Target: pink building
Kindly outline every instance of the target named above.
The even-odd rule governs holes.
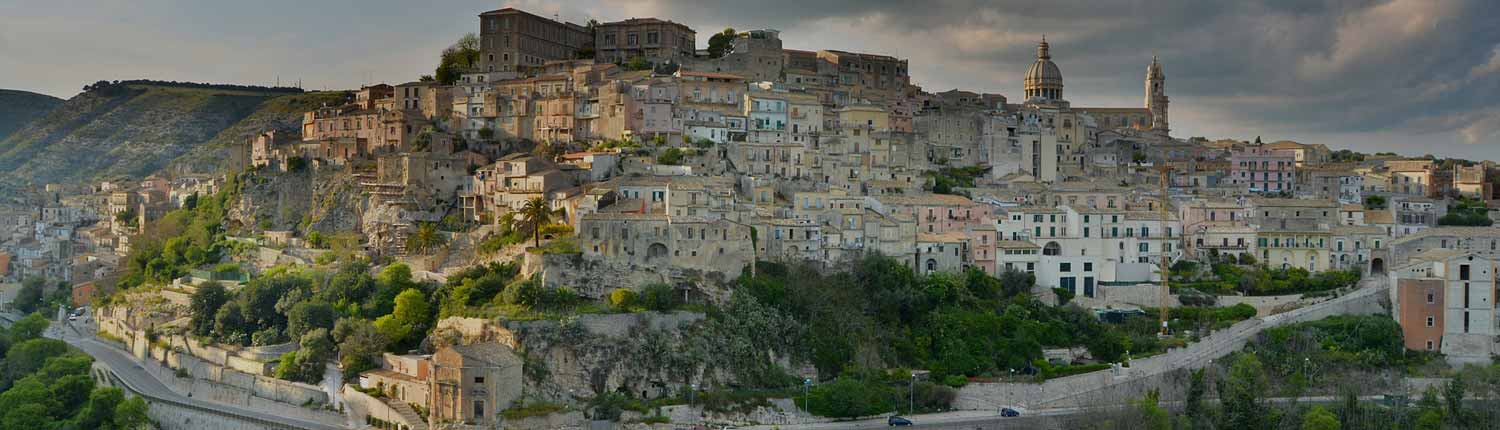
[[[1256,146],[1249,146],[1235,151],[1231,157],[1231,184],[1247,188],[1250,192],[1292,192],[1296,160],[1296,152],[1289,150],[1274,150]]]
[[[917,222],[918,231],[922,233],[939,234],[951,231],[962,231],[971,226],[977,226],[989,223],[991,219],[988,207],[962,196],[939,194],[922,194],[920,195],[883,195],[875,198],[888,213],[896,213],[913,217]]]

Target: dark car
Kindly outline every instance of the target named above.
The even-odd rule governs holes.
[[[1017,417],[1021,414],[1016,410],[1008,407],[1006,408],[1002,408],[1000,412],[1000,416],[1005,417]]]
[[[898,416],[890,416],[887,420],[888,426],[912,426],[913,422],[908,419]]]

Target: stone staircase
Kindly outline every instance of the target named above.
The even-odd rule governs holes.
[[[385,403],[398,413],[406,422],[412,424],[411,430],[428,430],[429,428],[424,417],[423,417],[407,404],[398,400],[390,399],[383,399]]]

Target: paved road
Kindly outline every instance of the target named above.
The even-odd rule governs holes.
[[[312,430],[344,430],[345,428],[258,412],[218,403],[182,396],[173,391],[141,367],[139,363],[123,351],[100,341],[91,335],[85,335],[68,325],[68,330],[58,326],[56,330],[49,330],[49,337],[61,337],[64,341],[106,364],[114,371],[115,375],[134,391],[147,397],[159,400],[184,404],[237,416],[275,423],[296,428]]]

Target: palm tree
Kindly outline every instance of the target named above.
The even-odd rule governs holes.
[[[521,210],[521,214],[525,219],[528,226],[533,230],[534,242],[534,247],[539,247],[540,233],[540,229],[550,221],[553,214],[552,210],[548,206],[547,200],[541,197],[536,197],[527,201]]]
[[[437,231],[436,225],[432,223],[421,223],[418,228],[407,240],[407,251],[426,255],[425,254],[446,242],[446,237]]]

